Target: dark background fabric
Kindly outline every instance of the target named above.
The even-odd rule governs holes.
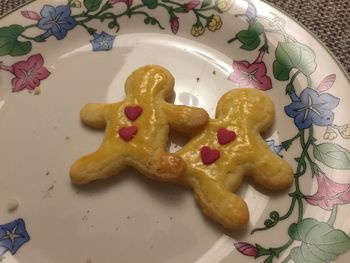
[[[350,72],[350,0],[264,0],[280,8],[292,16],[322,40],[322,41],[333,53],[338,59],[349,74]],[[31,0],[0,0],[0,16],[5,14],[25,3]]]

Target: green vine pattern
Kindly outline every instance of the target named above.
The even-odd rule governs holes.
[[[45,43],[49,38],[54,37],[58,40],[62,40],[68,36],[69,32],[78,27],[83,27],[90,36],[90,41],[93,52],[108,51],[113,48],[115,38],[121,27],[121,19],[127,18],[131,19],[135,16],[141,16],[146,25],[156,26],[161,30],[165,30],[165,25],[158,18],[153,15],[153,10],[164,10],[163,16],[167,15],[170,28],[173,34],[177,34],[180,27],[180,16],[191,13],[195,19],[189,32],[195,37],[201,36],[208,30],[214,32],[222,28],[222,20],[220,14],[230,9],[232,5],[231,0],[207,0],[203,1],[193,0],[186,2],[171,0],[143,0],[136,3],[132,0],[83,0],[70,0],[65,4],[56,6],[45,4],[39,12],[31,10],[20,11],[23,17],[35,22],[25,26],[14,24],[0,28],[0,57],[5,56],[17,57],[30,54],[34,43]],[[13,74],[12,85],[12,91],[16,92],[25,90],[39,94],[41,82],[50,76],[50,72],[44,65],[44,57],[40,54],[35,54],[12,65],[7,65],[0,61],[0,70]],[[97,29],[92,25],[94,20],[108,26],[108,31],[114,31],[113,35]]]
[[[240,48],[249,51],[258,50],[267,53],[271,50],[268,40],[270,34],[278,35],[281,39],[276,48],[273,69],[274,78],[279,81],[287,81],[285,90],[291,101],[285,108],[286,114],[293,119],[298,131],[294,137],[281,143],[286,151],[295,143],[299,142],[302,150],[299,156],[295,158],[297,165],[294,175],[294,191],[289,194],[291,199],[289,209],[281,215],[280,211],[272,211],[264,222],[264,226],[252,230],[251,234],[262,231],[267,231],[285,220],[290,218],[295,210],[297,211],[295,221],[288,228],[289,240],[281,246],[265,248],[258,244],[239,242],[235,244],[236,249],[242,254],[256,258],[264,257],[264,263],[270,263],[277,259],[296,241],[300,241],[301,245],[292,248],[283,261],[285,263],[292,261],[297,263],[318,262],[327,263],[335,260],[341,254],[350,249],[350,239],[343,231],[334,228],[338,206],[350,203],[350,184],[340,184],[327,177],[320,164],[336,170],[350,170],[350,151],[335,143],[325,142],[320,143],[315,136],[315,126],[326,127],[324,140],[334,140],[337,136],[337,131],[343,139],[350,139],[350,124],[338,125],[334,124],[334,110],[340,102],[339,98],[325,92],[332,87],[336,80],[336,75],[332,74],[324,78],[319,85],[315,87],[310,76],[317,70],[316,55],[311,48],[299,42],[285,31],[285,21],[277,17],[271,18],[258,15],[257,9],[253,3],[249,1],[246,13],[237,15],[235,17],[246,17],[248,22],[248,29],[239,31],[233,38],[227,40],[229,44],[240,42]],[[266,79],[266,65],[260,60],[248,65],[246,62],[234,61],[234,67],[238,72],[232,75],[231,79],[241,85],[240,71],[244,71],[245,75],[255,73],[249,72],[251,67],[261,68],[264,74],[256,75],[255,79],[263,81],[262,75]],[[321,222],[312,218],[304,218],[305,202],[331,212],[328,222]],[[308,195],[302,191],[301,186],[302,178],[306,176],[309,168],[312,176],[318,183],[318,191],[312,195]],[[301,89],[300,95],[296,93],[296,81],[297,77],[304,77],[308,86]],[[271,88],[268,84],[254,87],[267,90]]]

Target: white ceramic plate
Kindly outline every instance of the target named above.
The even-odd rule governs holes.
[[[0,20],[0,189],[0,254],[3,262],[39,263],[62,262],[106,263],[113,262],[201,262],[347,262],[350,246],[349,232],[350,194],[350,81],[335,60],[316,38],[289,17],[265,3],[258,1],[225,0],[184,2],[180,0],[118,0],[52,1],[38,0],[27,5]],[[245,181],[238,192],[248,204],[251,216],[248,229],[237,232],[227,231],[203,216],[190,191],[177,186],[158,183],[146,179],[132,169],[125,170],[122,174],[106,181],[82,187],[72,187],[68,175],[70,166],[75,159],[97,148],[103,136],[102,132],[86,128],[79,121],[79,110],[87,102],[113,102],[124,99],[124,80],[135,68],[147,64],[158,64],[170,69],[176,80],[176,92],[175,103],[203,107],[213,116],[216,104],[221,95],[230,89],[245,86],[264,90],[274,101],[277,115],[274,127],[265,137],[271,148],[292,165],[296,175],[292,189],[277,194],[262,190]]]

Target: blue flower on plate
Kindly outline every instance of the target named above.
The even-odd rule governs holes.
[[[305,88],[301,93],[299,98],[293,91],[289,94],[292,100],[292,103],[285,107],[285,111],[288,116],[294,119],[294,123],[300,130],[309,128],[313,124],[320,126],[327,126],[332,123],[334,118],[334,114],[331,110],[337,107],[340,99],[332,95],[327,93],[323,93],[319,94],[316,90],[309,88]]]
[[[77,24],[76,20],[71,16],[71,10],[69,6],[65,5],[61,5],[56,7],[49,5],[44,5],[40,13],[41,14],[41,18],[38,22],[37,26],[41,29],[47,31],[44,35],[45,39],[50,36],[53,35],[59,40],[61,40],[66,36],[68,31],[73,29]]]
[[[1,255],[5,253],[8,249],[12,254],[15,254],[20,247],[25,243],[29,241],[30,238],[26,230],[25,223],[22,219],[17,219],[7,224],[1,225],[0,226],[0,249]]]
[[[276,145],[276,144],[275,140],[271,139],[272,140],[267,140],[266,142],[271,150],[281,157],[283,156],[280,154],[283,148],[283,146],[281,145]]]
[[[94,52],[101,51],[108,51],[112,49],[113,48],[113,44],[116,37],[116,36],[111,35],[103,31],[100,34],[96,33],[93,34],[93,40],[90,41],[92,45],[93,49]]]

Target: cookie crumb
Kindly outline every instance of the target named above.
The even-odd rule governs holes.
[[[65,139],[66,141],[70,139],[70,137],[69,136],[65,136]]]
[[[199,82],[200,78],[198,77],[196,78],[197,84]]]
[[[211,73],[214,75],[216,75],[216,71],[215,70]]]
[[[19,202],[15,199],[10,199],[8,202],[7,206],[8,212],[15,212],[13,211],[17,210],[18,206],[19,206]]]
[[[46,173],[46,175],[47,177],[50,173],[48,170]]]
[[[46,190],[48,191],[52,191],[54,189],[54,185],[52,185]]]
[[[170,218],[171,222],[173,219],[172,215]]]
[[[129,219],[132,217],[128,216],[125,218],[129,220]]]
[[[39,85],[38,88],[37,86],[34,90],[34,95],[39,95],[41,93],[41,89]]]

